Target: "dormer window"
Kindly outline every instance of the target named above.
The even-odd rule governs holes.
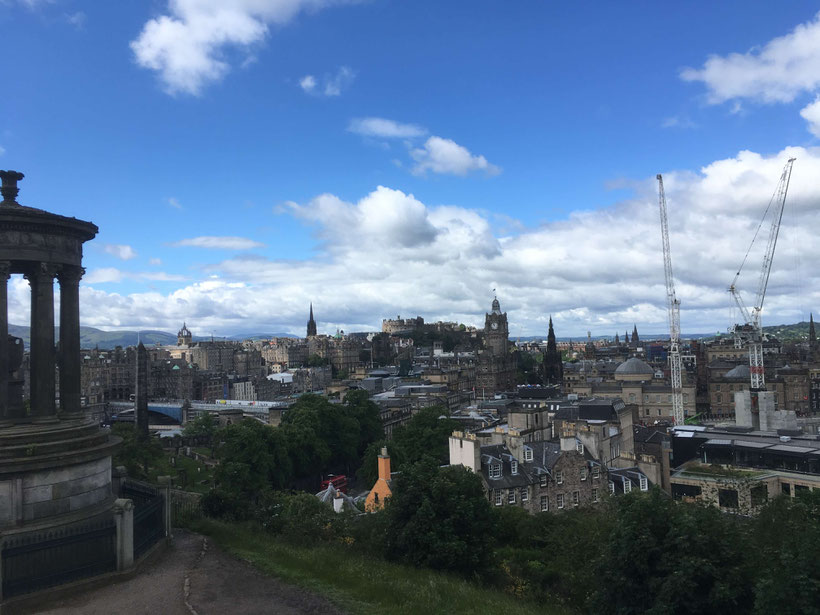
[[[524,448],[524,461],[529,462],[533,461],[533,453],[532,449],[528,448]]]
[[[624,493],[630,493],[632,488],[632,484],[630,479],[624,479],[623,483],[624,489]]]
[[[513,459],[511,462],[511,474],[516,475],[518,472],[518,464],[517,460]]]
[[[583,454],[584,452],[584,445],[580,442],[576,441],[576,451],[579,453]]]
[[[547,487],[547,484],[548,478],[547,474],[542,474],[540,478],[540,486],[543,487]]]
[[[640,490],[643,491],[648,491],[648,481],[646,477],[641,475],[640,480]]]
[[[501,477],[501,464],[496,464],[494,463],[489,466],[489,477],[492,479]]]

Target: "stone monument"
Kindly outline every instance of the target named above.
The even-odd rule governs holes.
[[[6,535],[28,530],[63,525],[109,512],[115,500],[111,490],[111,455],[119,441],[85,415],[81,406],[79,306],[79,283],[84,271],[82,267],[82,245],[97,235],[98,227],[89,222],[18,204],[18,183],[25,176],[17,171],[0,171],[2,201],[0,205],[0,534]],[[8,334],[7,282],[11,274],[23,274],[31,286],[30,343],[30,407],[26,408],[22,398],[23,383],[20,368],[23,357],[23,341]],[[55,340],[54,279],[58,280],[60,296],[59,340]]]

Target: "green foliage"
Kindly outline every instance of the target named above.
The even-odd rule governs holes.
[[[414,565],[455,572],[467,576],[488,572],[492,554],[492,515],[479,477],[462,466],[440,467],[428,461],[404,467],[396,482],[392,498],[387,507],[389,521],[386,550],[387,557]]]
[[[735,519],[722,514],[717,508],[677,503],[655,489],[647,496],[636,494],[619,498],[615,524],[596,566],[597,591],[591,602],[593,611],[601,614],[662,613],[686,613],[747,612],[751,602],[751,581],[746,563],[743,536]]]
[[[449,418],[447,410],[440,406],[433,406],[420,410],[405,424],[394,430],[392,440],[378,440],[369,445],[364,452],[364,456],[360,473],[362,479],[369,487],[378,479],[377,459],[382,447],[386,446],[391,459],[392,470],[397,471],[407,465],[416,463],[424,459],[430,459],[441,465],[449,462],[449,437],[458,427],[457,421]]]
[[[202,436],[213,437],[219,428],[218,422],[210,412],[204,412],[184,426],[183,435],[188,436]]]
[[[156,437],[150,437],[146,439],[140,438],[135,426],[128,423],[114,423],[111,428],[112,434],[122,439],[122,443],[113,456],[113,466],[125,466],[129,476],[138,479],[147,479],[149,475],[149,469],[161,459],[163,455],[162,447]]]
[[[319,367],[324,366],[328,364],[328,360],[322,357],[317,354],[313,354],[308,357],[307,364],[310,367]]]
[[[755,614],[783,612],[806,613],[820,613],[820,490],[815,490],[798,494],[794,499],[784,496],[772,500],[762,511],[754,522],[753,540],[751,552],[754,558],[753,564],[758,573],[755,585]],[[788,604],[788,611],[783,608]]]

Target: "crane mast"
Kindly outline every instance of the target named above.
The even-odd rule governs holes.
[[[680,351],[680,302],[676,297],[671,259],[666,202],[662,176],[659,173],[656,177],[659,185],[659,203],[663,250],[668,313],[670,336],[670,350],[669,355],[672,386],[673,416],[676,425],[683,425],[685,420],[682,393],[682,365]]]
[[[768,241],[763,260],[755,303],[751,311],[746,308],[736,287],[738,279],[751,249],[751,245],[729,289],[745,321],[743,325],[737,324],[732,328],[735,338],[735,345],[739,347],[746,341],[749,348],[749,357],[751,385],[752,390],[765,390],[765,379],[763,359],[763,341],[761,315],[781,223],[793,165],[795,158],[790,158],[786,163],[775,191],[763,216],[764,221],[770,209],[774,206]],[[752,246],[763,223],[762,220],[752,240]]]

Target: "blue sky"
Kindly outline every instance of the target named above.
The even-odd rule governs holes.
[[[726,290],[788,156],[797,154],[792,191],[795,207],[785,218],[763,322],[792,322],[806,317],[819,297],[809,233],[817,212],[820,115],[820,18],[808,3],[658,3],[440,2],[289,0],[194,0],[95,3],[64,0],[1,0],[2,56],[15,62],[7,74],[0,134],[0,167],[24,171],[20,202],[96,222],[101,234],[86,247],[82,313],[83,323],[106,328],[177,328],[184,319],[195,332],[303,331],[308,301],[315,302],[320,329],[375,330],[383,317],[414,314],[481,324],[496,287],[515,335],[543,334],[551,313],[559,335],[612,334],[633,327],[658,333],[666,330],[655,173],[667,178],[673,251],[684,331],[725,331],[731,317]],[[13,281],[11,321],[24,322],[27,311],[25,282]]]

